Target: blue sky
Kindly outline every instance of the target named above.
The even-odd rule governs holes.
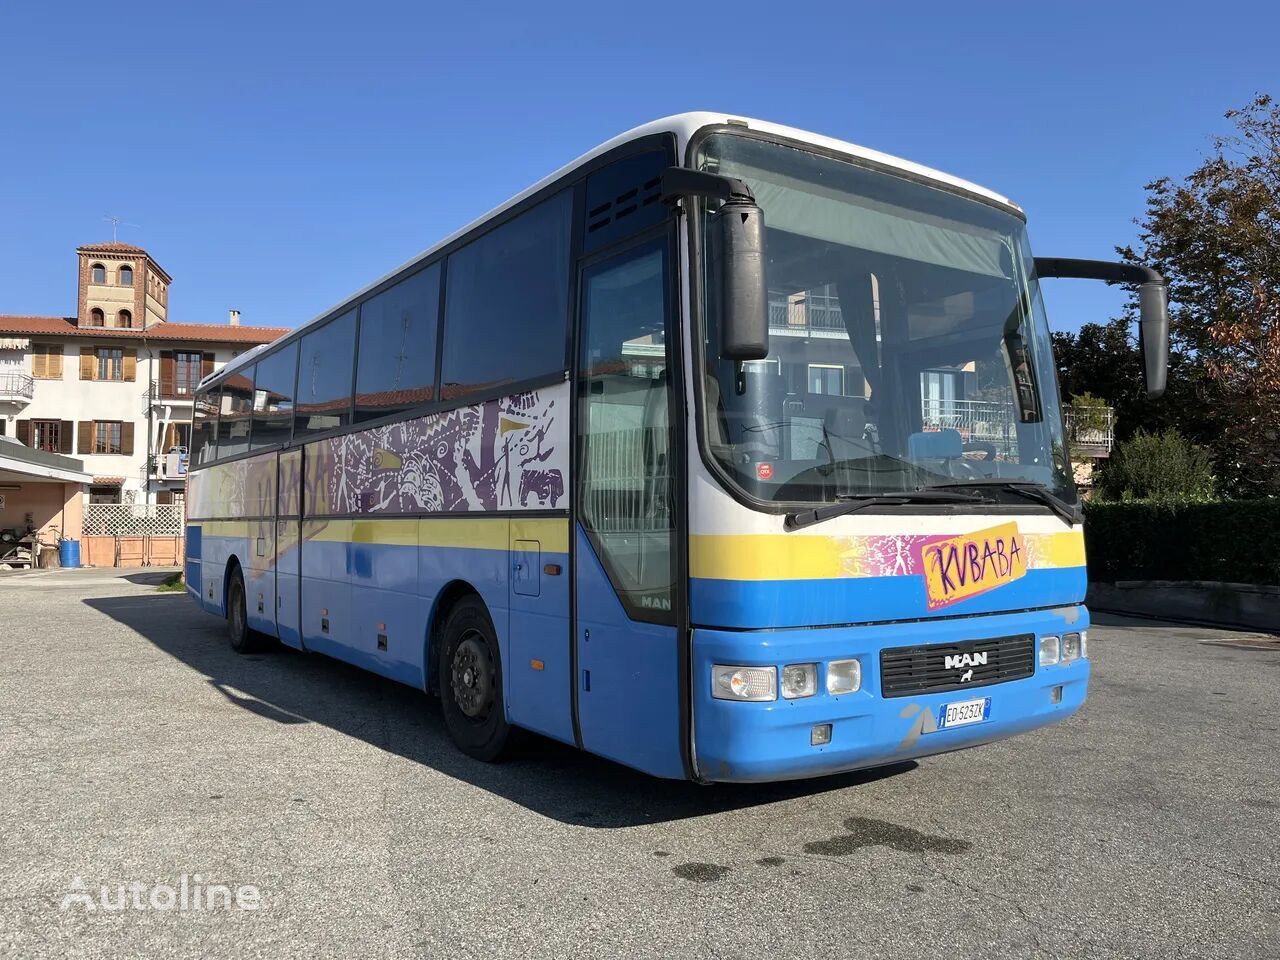
[[[121,228],[120,239],[145,246],[172,275],[171,320],[222,323],[233,306],[252,324],[296,326],[603,139],[647,120],[690,109],[726,111],[800,126],[924,163],[1004,192],[1027,209],[1034,248],[1042,255],[1109,257],[1115,244],[1132,241],[1147,181],[1192,170],[1226,126],[1221,114],[1261,90],[1280,94],[1280,59],[1274,47],[1280,15],[1271,3],[1206,5],[906,3],[636,4],[394,4],[370,0],[357,4],[25,4],[8,12],[0,70],[0,313],[70,314],[75,303],[75,245],[110,239],[109,213],[140,226]],[[1046,292],[1053,327],[1066,330],[1116,313],[1123,295],[1102,285],[1058,280]]]

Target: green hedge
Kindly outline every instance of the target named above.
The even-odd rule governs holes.
[[[1124,580],[1195,580],[1280,585],[1280,499],[1178,503],[1146,501],[1114,502],[1093,501],[1085,504],[1085,537],[1090,580],[1105,582]]]

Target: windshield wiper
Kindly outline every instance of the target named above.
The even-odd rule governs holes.
[[[930,485],[929,489],[941,489],[974,487],[978,488],[985,487],[1002,489],[1047,506],[1068,524],[1073,525],[1082,521],[1082,514],[1078,505],[1072,504],[1055,495],[1044,485],[1030,481],[1023,481],[995,478],[981,478],[967,481],[954,481]]]
[[[990,502],[988,498],[973,494],[941,490],[920,489],[916,490],[891,491],[877,494],[857,495],[838,495],[836,502],[812,509],[788,514],[784,521],[784,528],[790,531],[816,524],[836,517],[843,516],[871,507],[900,505],[912,503],[973,503]]]

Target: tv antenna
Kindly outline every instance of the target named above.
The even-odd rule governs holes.
[[[122,217],[110,215],[103,217],[103,220],[111,223],[113,232],[112,239],[113,243],[118,242],[117,234],[119,226],[134,227],[140,227],[140,225],[133,223],[124,221]]]

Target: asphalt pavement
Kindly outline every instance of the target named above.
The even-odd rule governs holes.
[[[3,576],[0,594],[0,954],[18,957],[669,957],[1280,957],[1280,646],[1230,631],[1097,615],[1089,641],[1095,674],[1083,711],[1060,725],[986,747],[839,778],[755,787],[707,787],[656,780],[539,739],[510,762],[485,766],[455,752],[432,699],[328,659],[285,651],[240,658],[225,645],[224,623],[198,611],[183,594],[156,592],[156,573],[82,570]],[[212,896],[217,906],[181,909],[197,895]]]

